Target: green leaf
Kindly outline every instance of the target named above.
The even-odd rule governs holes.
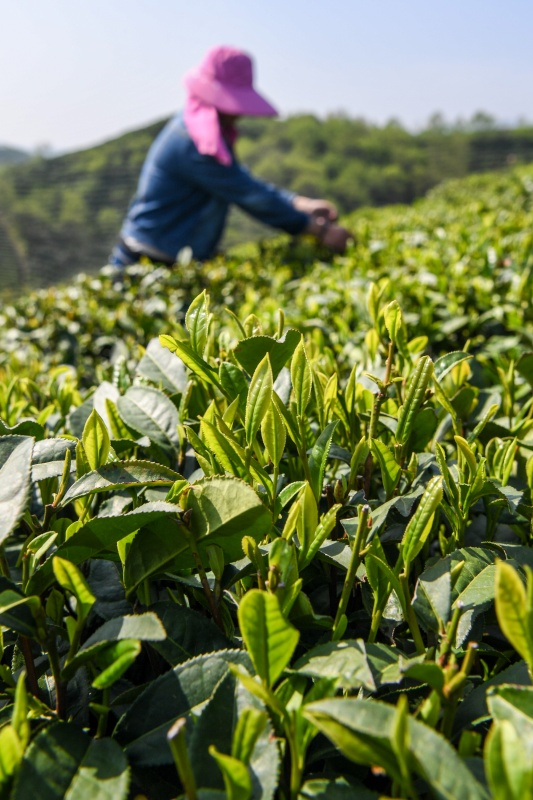
[[[256,726],[247,741],[248,759],[247,768],[257,797],[272,798],[276,787],[279,764],[279,752],[262,702],[257,699],[233,673],[233,665],[229,664],[230,672],[219,683],[191,730],[188,739],[188,749],[197,784],[205,787],[218,788],[223,786],[219,769],[209,752],[209,745],[214,745],[218,751],[239,758],[233,751],[232,741],[244,711],[252,711],[262,717],[263,724],[260,730]]]
[[[317,646],[311,649],[295,663],[293,669],[299,673],[315,679],[322,678],[335,678],[337,688],[347,690],[354,690],[363,686],[368,690],[372,692],[376,690],[375,680],[367,656],[364,639],[346,640],[340,642],[333,642]]]
[[[526,352],[526,353],[522,353],[516,364],[516,369],[521,376],[533,387],[533,352]]]
[[[179,440],[177,431],[178,421],[178,412],[173,403],[161,392],[155,388],[135,386],[129,388],[125,394],[118,399],[117,404],[118,411],[125,422],[135,430],[149,437],[152,442],[160,446],[167,452],[173,453],[179,446]]]
[[[240,341],[233,351],[237,360],[250,376],[254,373],[259,364],[268,353],[273,374],[274,381],[283,367],[293,354],[301,338],[301,334],[297,330],[289,329],[279,341],[269,336],[253,336]]]
[[[431,530],[434,515],[442,500],[443,490],[441,476],[436,476],[430,480],[416,510],[403,535],[401,545],[404,564],[408,567],[420,552]]]
[[[285,406],[274,389],[272,396],[273,402],[285,425],[291,439],[298,445],[300,441],[300,438],[296,421],[290,411]]]
[[[442,446],[437,441],[435,444],[435,449],[436,459],[444,481],[444,484],[448,498],[453,508],[458,512],[460,499],[457,484],[447,465],[445,452]]]
[[[227,397],[232,401],[238,398],[239,404],[240,415],[244,416],[246,405],[246,399],[248,392],[248,383],[242,371],[236,365],[223,361],[220,365],[219,372],[220,382],[224,390]]]
[[[280,610],[278,601],[275,596],[259,590],[252,589],[246,593],[239,606],[238,614],[240,627],[245,645],[250,655],[257,673],[268,687],[272,687],[290,661],[299,639],[299,633],[283,616]]]
[[[244,460],[239,448],[230,438],[226,436],[213,424],[204,418],[202,421],[202,439],[203,443],[215,457],[222,468],[226,471],[238,477],[244,478],[246,474]]]
[[[137,530],[150,522],[169,516],[177,519],[182,513],[176,505],[163,502],[151,502],[143,505],[125,515],[95,518],[82,525],[67,541],[58,548],[55,554],[73,563],[78,564],[106,550],[112,549],[120,539]],[[39,594],[46,590],[54,581],[51,557],[34,573],[29,582],[27,590],[31,593]]]
[[[65,457],[68,449],[74,457],[76,445],[76,441],[59,438],[50,438],[36,442],[33,449],[31,477],[32,481],[37,481],[44,480],[49,477],[58,477],[62,476],[65,462]]]
[[[275,405],[272,402],[261,423],[261,433],[269,458],[275,466],[279,466],[281,460],[284,452],[286,441],[286,429],[283,421]]]
[[[185,318],[186,326],[190,336],[190,342],[193,349],[197,352],[200,357],[204,357],[208,336],[210,319],[209,310],[209,297],[205,290],[193,300],[187,311]]]
[[[179,474],[165,466],[149,461],[135,460],[120,462],[110,463],[86,474],[72,485],[63,497],[59,507],[63,507],[74,500],[91,493],[144,487],[165,486],[171,487],[175,481],[183,480]]]
[[[358,764],[383,766],[390,778],[401,782],[402,774],[392,747],[395,713],[395,707],[380,701],[344,698],[324,700],[305,706],[304,715],[349,758]],[[408,749],[409,767],[427,782],[436,797],[449,798],[460,798],[464,800],[488,800],[488,794],[481,784],[477,782],[465,764],[445,738],[424,724],[410,717],[408,721],[409,739]]]
[[[423,571],[417,583],[413,608],[427,629],[431,629],[436,633],[443,631],[450,618],[451,606],[451,565],[449,560],[442,559]]]
[[[11,436],[0,436],[0,546],[15,529],[28,504],[30,497],[32,452],[34,444],[34,438],[9,435]]]
[[[12,800],[27,800],[32,797],[41,800],[104,800],[126,800],[129,786],[129,769],[127,760],[119,746],[112,739],[99,739],[93,740],[76,725],[62,722],[50,726],[38,734],[25,755],[11,796]]]
[[[257,367],[252,377],[248,393],[246,405],[245,424],[244,423],[246,440],[247,444],[251,446],[256,434],[267,411],[271,404],[273,382],[273,378],[268,353]]]
[[[441,381],[456,365],[472,358],[472,355],[463,351],[452,351],[438,358],[434,363],[435,376],[438,381]]]
[[[259,738],[267,726],[268,720],[268,715],[266,711],[257,709],[249,706],[243,709],[237,720],[232,743],[232,756],[237,758],[245,764],[249,764],[257,742]]]
[[[87,461],[91,470],[96,470],[107,462],[110,451],[110,439],[108,430],[103,420],[96,410],[93,409],[86,422],[84,427],[83,434],[81,439]]]
[[[0,730],[0,796],[6,797],[10,782],[18,770],[23,757],[24,748],[14,727],[9,724],[5,724]]]
[[[277,518],[283,509],[293,498],[297,496],[300,491],[305,484],[305,481],[296,481],[289,484],[283,488],[276,499],[275,512],[275,518]]]
[[[239,664],[249,669],[251,665],[247,654],[238,650],[227,650],[203,655],[181,664],[152,681],[126,711],[117,724],[114,737],[124,749],[130,761],[135,767],[156,766],[173,763],[172,755],[166,739],[167,732],[173,723],[180,717],[186,717],[201,708],[213,695],[217,687],[228,674],[229,664]]]
[[[352,780],[348,783],[344,777],[333,779],[311,779],[306,781],[303,785],[298,796],[298,800],[356,800],[379,800],[383,796],[372,790],[366,789],[362,783]]]
[[[314,495],[317,500],[321,497],[323,485],[324,476],[330,448],[335,430],[338,424],[338,420],[334,420],[328,424],[318,437],[312,449],[309,459],[309,465]]]
[[[486,739],[484,751],[487,778],[495,800],[533,800],[533,768],[525,754],[521,735],[509,721],[504,720],[492,727]]]
[[[297,413],[302,418],[310,398],[312,390],[312,375],[305,348],[303,337],[302,336],[292,358],[290,371]]]
[[[210,544],[217,544],[222,548],[226,564],[242,557],[242,537],[249,535],[259,542],[270,530],[272,523],[271,514],[252,487],[240,480],[229,476],[205,478],[192,485],[187,495],[188,508],[192,511],[187,529],[170,521],[148,526],[137,534],[130,547],[125,563],[125,583],[130,593],[145,579],[169,566],[179,557],[179,569],[195,567],[187,536],[192,536],[202,556],[206,558],[205,547]]]
[[[386,495],[387,500],[390,499],[397,485],[401,475],[401,467],[396,461],[393,453],[390,448],[377,439],[372,439],[370,443],[370,447],[373,454],[380,467],[383,485]]]
[[[192,485],[187,497],[188,508],[192,510],[189,527],[198,544],[205,537],[207,543],[219,544],[223,549],[228,560],[236,560],[242,557],[241,539],[245,536],[251,536],[257,541],[261,541],[270,530],[272,523],[271,514],[252,487],[242,481],[229,476],[217,477],[203,479]]]
[[[82,665],[93,662],[103,666],[102,656],[104,649],[108,653],[105,664],[112,664],[115,659],[125,657],[126,663],[131,653],[134,661],[139,651],[137,644],[133,645],[128,644],[122,652],[118,652],[109,646],[123,641],[134,642],[147,641],[151,643],[163,642],[166,638],[166,632],[161,622],[154,613],[147,612],[143,614],[123,616],[111,619],[98,628],[83,644],[74,657],[63,670],[63,678],[68,681]]]
[[[405,354],[407,351],[407,333],[400,306],[395,299],[385,307],[384,314],[385,325],[391,340],[400,353]]]
[[[530,670],[533,671],[533,633],[530,619],[532,612],[527,603],[526,590],[517,572],[511,565],[501,561],[496,562],[496,584],[495,593],[496,613],[501,630],[514,648],[528,664]]]
[[[85,579],[82,574],[73,563],[56,555],[52,557],[52,562],[54,574],[60,586],[71,593],[76,599],[76,613],[79,620],[85,620],[89,613],[96,599],[92,593]]]
[[[475,455],[468,443],[462,436],[455,435],[454,438],[458,447],[458,451],[463,455],[469,469],[471,479],[476,474],[478,465]]]
[[[410,437],[419,410],[425,399],[426,391],[430,380],[433,374],[433,364],[429,356],[423,356],[418,362],[409,380],[404,404],[400,408],[398,416],[398,424],[396,432],[396,441],[400,444],[405,445]]]
[[[309,548],[315,537],[318,524],[318,513],[315,495],[309,483],[305,483],[296,503],[294,509],[294,520],[301,550],[300,551],[302,561],[307,558]],[[289,529],[285,528],[283,534],[284,538],[289,538]],[[291,517],[293,512],[291,508]]]
[[[151,609],[159,618],[166,632],[165,639],[152,642],[151,646],[172,666],[176,665],[201,654],[229,648],[232,644],[221,632],[217,625],[211,620],[194,610],[170,601],[163,601],[154,604]]]
[[[489,717],[489,713],[487,705],[487,695],[496,686],[507,683],[512,683],[525,685],[530,684],[531,679],[525,662],[521,661],[503,670],[494,677],[473,688],[464,699],[457,710],[454,727],[457,732]]]
[[[181,359],[175,356],[166,348],[161,345],[158,338],[150,339],[143,356],[137,367],[137,373],[172,394],[184,392],[187,386],[187,376],[185,367]]]
[[[33,596],[27,597],[21,594],[17,587],[5,578],[0,578],[0,620],[0,624],[30,638],[36,638],[38,634],[37,624],[33,612],[39,610],[41,605],[39,597]]]
[[[340,504],[335,504],[322,516],[315,530],[313,537],[304,555],[302,549],[300,552],[302,555],[300,559],[300,570],[302,570],[311,562],[335,527],[337,522],[337,515],[342,507]]]
[[[216,370],[209,365],[187,342],[178,340],[168,335],[161,335],[159,338],[161,345],[167,348],[172,352],[177,354],[184,364],[192,371],[194,375],[200,378],[202,382],[207,383],[224,391],[222,386],[218,378]]]
[[[389,581],[387,577],[379,567],[375,559],[371,558],[365,558],[365,566],[367,579],[375,596],[374,602],[378,602],[381,600],[386,601],[385,595],[389,590]],[[379,536],[374,535],[371,540],[367,555],[371,554],[381,562],[386,564],[386,557]]]
[[[252,781],[247,766],[237,759],[233,757],[219,752],[213,745],[209,749],[210,754],[216,761],[223,774],[226,797],[230,800],[250,800],[252,793]]]
[[[106,689],[112,687],[132,665],[142,650],[140,641],[129,639],[125,639],[114,643],[108,644],[96,653],[94,659],[94,664],[97,669],[101,670],[97,677],[93,679],[92,686],[97,689]]]

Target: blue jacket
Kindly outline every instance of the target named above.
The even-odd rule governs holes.
[[[123,239],[131,238],[142,245],[166,255],[171,262],[183,247],[190,246],[195,258],[200,260],[212,256],[222,235],[229,205],[234,203],[262,222],[292,234],[302,233],[308,223],[309,217],[292,206],[292,194],[256,179],[234,158],[230,166],[220,164],[214,157],[200,154],[185,128],[182,115],[178,114],[164,127],[151,146],[142,169],[136,194],[132,201],[121,231]]]

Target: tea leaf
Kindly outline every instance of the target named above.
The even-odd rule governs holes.
[[[252,377],[248,393],[246,405],[245,424],[245,432],[247,444],[251,445],[266,413],[271,403],[273,381],[272,370],[270,364],[268,355],[263,359],[258,365]]]
[[[15,529],[29,501],[31,486],[31,473],[32,453],[34,442],[33,438],[10,435],[0,437],[0,545]]]
[[[50,726],[38,734],[25,755],[11,797],[15,800],[27,800],[30,796],[44,800],[63,800],[67,797],[77,800],[89,797],[93,800],[126,800],[129,786],[129,769],[127,759],[118,744],[111,739],[92,739],[76,725],[61,722]]]
[[[82,438],[82,443],[89,466],[91,470],[96,470],[107,462],[110,450],[110,439],[107,427],[97,411],[93,409],[84,427]]]
[[[532,609],[528,607],[526,591],[517,571],[509,564],[499,560],[496,564],[496,582],[495,593],[496,613],[501,630],[514,648],[528,664],[530,671],[533,670],[533,632],[531,624]]]
[[[283,616],[280,610],[278,600],[275,596],[259,590],[251,589],[244,597],[239,606],[239,623],[245,645],[249,653],[257,673],[269,688],[274,684],[290,661],[299,639],[299,633]]]

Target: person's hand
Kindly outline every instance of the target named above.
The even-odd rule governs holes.
[[[320,238],[321,242],[331,250],[336,253],[342,254],[345,251],[348,241],[353,238],[351,233],[343,227],[335,224],[330,224]]]
[[[311,216],[309,223],[305,232],[313,235],[323,244],[336,253],[344,253],[347,243],[353,236],[348,230],[341,226],[330,222],[325,216]]]
[[[293,198],[293,206],[298,210],[308,214],[311,216],[325,218],[330,221],[334,221],[338,218],[338,213],[334,204],[326,200],[309,198],[302,196],[297,196]]]

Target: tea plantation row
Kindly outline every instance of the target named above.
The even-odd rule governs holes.
[[[229,798],[235,800],[332,798],[533,798],[533,553],[531,542],[533,470],[532,327],[533,169],[521,168],[505,175],[484,176],[445,185],[415,207],[360,212],[350,220],[355,242],[346,255],[333,260],[307,243],[276,242],[200,265],[183,258],[174,271],[140,264],[120,276],[109,271],[6,303],[0,314],[0,798]]]

